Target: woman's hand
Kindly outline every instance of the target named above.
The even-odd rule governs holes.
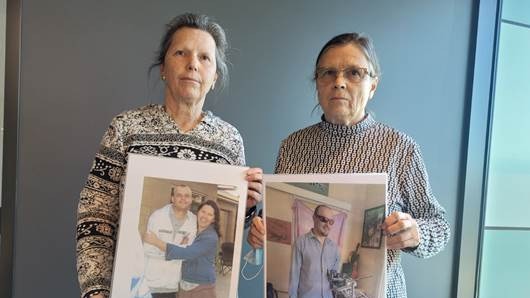
[[[263,172],[261,168],[251,168],[247,170],[246,177],[247,182],[248,180],[248,192],[246,206],[247,210],[254,206],[261,201],[262,197],[262,193],[263,183],[262,184],[263,176]]]
[[[188,235],[187,235],[183,237],[180,243],[180,245],[184,245],[188,244],[189,240],[189,239]]]
[[[144,242],[152,245],[164,252],[166,251],[166,243],[158,238],[155,234],[149,231],[146,231],[143,238]]]
[[[418,246],[420,242],[420,238],[419,234],[418,225],[415,219],[410,214],[401,212],[392,212],[384,221],[382,227],[387,239],[386,243],[388,249],[393,249],[414,248]]]
[[[258,217],[254,217],[252,221],[252,223],[249,230],[247,241],[254,249],[263,247],[264,240],[265,234],[265,228],[264,223],[262,218]]]

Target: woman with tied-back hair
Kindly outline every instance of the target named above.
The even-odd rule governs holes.
[[[422,258],[427,258],[435,255],[445,247],[450,237],[450,228],[445,216],[445,211],[436,199],[431,190],[426,169],[417,143],[409,136],[375,120],[373,116],[366,111],[367,104],[374,96],[380,79],[381,73],[378,61],[372,41],[366,36],[356,33],[345,33],[334,37],[326,43],[317,56],[314,73],[318,102],[323,111],[321,122],[292,133],[281,144],[274,172],[284,174],[333,173],[388,173],[387,203],[388,213],[383,224],[383,231],[386,235],[387,253],[387,297],[407,297],[404,273],[400,261],[402,252]],[[259,218],[255,218],[249,236],[251,245],[258,247],[262,245],[263,225]],[[291,297],[301,297],[297,292],[290,293]]]
[[[224,86],[228,79],[226,52],[228,46],[224,30],[207,16],[188,13],[176,17],[167,26],[153,67],[159,68],[160,78],[164,84],[164,105],[149,105],[121,113],[113,119],[102,140],[100,148],[96,155],[85,186],[81,192],[78,208],[77,237],[77,268],[82,297],[105,297],[109,295],[114,257],[117,227],[120,214],[120,182],[126,169],[127,154],[133,153],[162,156],[193,160],[204,160],[222,164],[245,165],[245,158],[242,138],[236,128],[203,109],[206,96],[210,91]],[[248,169],[246,178],[249,182],[247,208],[253,206],[260,199],[261,189],[262,169]]]

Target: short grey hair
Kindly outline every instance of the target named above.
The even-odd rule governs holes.
[[[369,63],[369,72],[370,76],[374,77],[378,77],[381,75],[381,71],[378,59],[375,50],[373,43],[370,37],[361,33],[351,32],[353,33],[344,33],[336,36],[329,40],[323,47],[319,53],[316,60],[315,69],[313,78],[316,80],[318,64],[323,54],[329,49],[333,47],[342,45],[353,44],[359,47],[365,56]]]
[[[163,65],[166,54],[171,44],[174,33],[180,29],[185,28],[190,28],[202,30],[210,34],[214,40],[216,45],[216,62],[217,68],[216,70],[218,77],[217,81],[221,89],[227,86],[229,79],[226,52],[228,48],[228,44],[225,32],[221,26],[209,17],[202,14],[186,13],[177,16],[166,25],[166,30],[161,42],[159,48],[156,58],[150,69]]]

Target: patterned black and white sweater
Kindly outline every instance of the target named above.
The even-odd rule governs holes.
[[[450,235],[450,228],[445,216],[445,211],[437,201],[431,190],[426,169],[418,146],[412,138],[394,129],[375,121],[370,114],[364,120],[353,126],[336,125],[323,120],[321,122],[295,132],[282,142],[274,172],[288,174],[327,173],[388,173],[388,185],[387,192],[388,214],[397,211],[409,213],[418,223],[420,235],[420,245],[412,250],[402,250],[417,257],[426,258],[433,256],[442,250],[448,242]],[[387,297],[396,298],[407,298],[405,279],[400,260],[401,250],[387,250]]]
[[[203,119],[195,128],[186,133],[181,133],[173,120],[162,105],[149,105],[144,107],[122,113],[114,118],[103,137],[100,148],[96,155],[85,186],[81,192],[78,208],[77,227],[77,268],[82,297],[89,297],[98,293],[109,294],[111,281],[117,228],[120,210],[120,182],[126,169],[127,153],[135,153],[170,157],[193,160],[207,160],[212,162],[236,165],[245,165],[243,141],[239,133],[234,127],[207,111],[203,113]]]

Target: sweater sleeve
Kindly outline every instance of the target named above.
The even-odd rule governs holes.
[[[280,146],[277,157],[275,166],[274,173],[285,173],[286,171],[284,163],[285,163],[286,157],[285,155],[287,154],[285,147],[286,147],[286,140],[283,140],[280,145]]]
[[[413,249],[405,249],[404,251],[420,258],[428,258],[435,255],[444,249],[448,242],[450,237],[450,227],[445,217],[445,210],[438,202],[432,192],[428,179],[428,175],[418,146],[414,144],[407,158],[405,167],[401,181],[401,186],[405,201],[408,208],[407,212],[416,220],[419,230],[420,242],[419,246]]]
[[[199,235],[193,242],[192,244],[186,247],[181,247],[167,242],[166,253],[166,260],[183,259],[187,260],[196,258],[203,255],[208,254],[211,250],[216,248],[218,239],[214,231],[210,231]]]
[[[245,153],[244,144],[243,140],[241,136],[238,131],[236,136],[237,142],[237,153],[236,151],[237,156],[238,156],[236,165],[243,166],[247,165],[246,164],[246,160]]]
[[[76,245],[78,278],[81,291],[81,297],[85,298],[97,294],[109,295],[111,282],[117,229],[120,209],[119,202],[120,182],[124,169],[126,153],[123,144],[124,139],[122,125],[118,116],[114,119],[104,135],[99,149],[96,155],[84,187],[81,192],[77,213],[77,228]]]

